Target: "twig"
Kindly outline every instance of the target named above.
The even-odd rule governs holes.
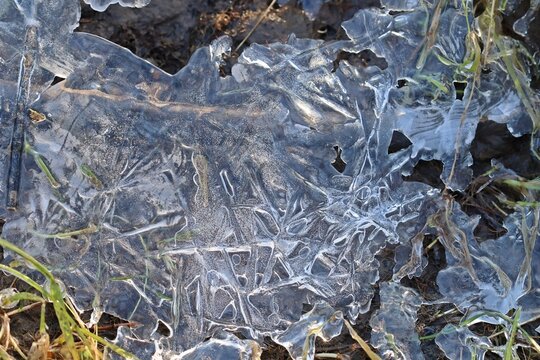
[[[20,183],[20,176],[22,159],[25,137],[25,115],[24,110],[28,100],[28,93],[30,89],[31,78],[35,64],[34,57],[34,52],[38,45],[37,40],[37,28],[34,26],[28,26],[26,31],[25,46],[19,72],[19,82],[17,92],[14,121],[14,125],[10,147],[10,155],[7,182],[7,192],[6,207],[11,210],[16,210],[18,203],[18,198]]]
[[[235,49],[235,52],[239,52],[238,51],[244,44],[247,40],[253,33],[258,27],[262,22],[264,19],[268,14],[270,10],[276,2],[276,0],[272,0],[272,1],[261,15],[254,26],[240,43]]]
[[[20,313],[38,306],[43,304],[45,303],[45,299],[43,302],[36,302],[25,306],[12,311],[5,314],[9,317]]]

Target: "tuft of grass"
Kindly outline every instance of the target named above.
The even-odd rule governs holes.
[[[60,284],[46,267],[28,253],[6,240],[0,238],[0,246],[15,253],[23,259],[28,266],[36,270],[43,276],[48,283],[47,287],[42,286],[28,276],[11,266],[0,264],[0,269],[25,283],[37,291],[37,294],[26,292],[17,293],[2,298],[0,305],[9,304],[15,302],[28,302],[30,303],[2,315],[2,319],[0,331],[0,358],[11,359],[10,350],[16,352],[22,359],[70,359],[75,360],[94,359],[98,360],[105,359],[106,351],[112,351],[126,359],[137,359],[134,355],[114,344],[99,336],[96,325],[92,330],[87,328],[73,305],[65,296]],[[41,306],[41,311],[39,336],[26,353],[17,345],[17,340],[10,334],[9,317],[37,306]],[[51,302],[62,334],[51,342],[45,322],[45,305]]]
[[[488,317],[501,320],[503,330],[490,336],[490,339],[505,333],[507,339],[504,345],[504,360],[509,360],[518,358],[515,350],[519,338],[521,346],[528,347],[540,356],[540,346],[537,342],[522,326],[525,323],[520,323],[521,309],[517,308],[512,317],[496,311],[485,310],[476,312],[471,316],[465,315],[455,327],[447,328],[433,334],[420,337],[420,341],[434,340],[437,336],[451,333],[461,328],[468,327],[478,322],[481,317]],[[485,349],[499,354],[499,347]]]

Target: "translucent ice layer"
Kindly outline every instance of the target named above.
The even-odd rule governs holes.
[[[540,212],[537,207],[514,212],[505,221],[506,234],[499,238],[478,243],[472,233],[479,218],[470,218],[458,209],[454,209],[452,222],[460,228],[461,239],[441,236],[441,240],[446,243],[448,267],[438,274],[437,281],[441,293],[464,311],[468,309],[475,309],[480,312],[485,309],[494,310],[504,314],[508,313],[511,309],[522,308],[521,320],[525,322],[540,317],[539,278],[535,275],[540,269],[540,263],[537,259],[540,255],[540,243],[538,239],[540,223]],[[490,177],[497,178],[515,175],[500,164],[493,162],[494,170]],[[468,245],[466,253],[458,244],[464,239]],[[448,231],[440,228],[441,235]],[[486,323],[494,320],[485,319]]]
[[[128,347],[134,340],[144,359],[152,352],[167,357],[194,358],[222,352],[244,358],[259,356],[258,342],[267,334],[286,346],[293,357],[313,356],[314,333],[326,340],[340,333],[342,315],[353,321],[369,310],[379,278],[378,253],[390,243],[400,248],[393,281],[380,284],[381,309],[372,317],[373,345],[382,352],[407,357],[419,352],[419,341],[413,330],[417,309],[423,301],[416,292],[396,283],[405,276],[417,276],[425,265],[421,245],[425,233],[437,233],[446,249],[449,267],[439,274],[438,283],[445,300],[464,308],[472,305],[504,311],[520,305],[526,318],[538,317],[536,270],[538,266],[538,211],[529,210],[508,217],[506,237],[478,244],[472,233],[476,222],[429,185],[402,180],[420,159],[443,161],[442,179],[447,189],[463,190],[472,179],[470,147],[479,120],[486,117],[507,125],[515,135],[533,132],[531,117],[500,60],[493,60],[492,70],[466,77],[473,41],[468,29],[475,26],[469,2],[383,1],[384,9],[363,9],[343,25],[349,40],[327,42],[291,37],[287,43],[253,45],[242,53],[228,78],[218,75],[223,55],[230,50],[231,40],[223,37],[196,51],[186,68],[171,76],[115,44],[86,33],[74,33],[80,12],[78,0],[11,0],[0,4],[0,140],[1,216],[6,219],[2,235],[44,262],[66,286],[66,291],[80,309],[93,309],[95,322],[103,311],[142,324],[130,332],[124,328],[116,341]],[[388,67],[357,67],[337,56],[341,53],[356,54],[367,49],[386,60]],[[413,145],[395,152],[388,152],[394,130],[402,133]],[[302,317],[303,304],[316,305],[312,311]],[[520,221],[529,225],[530,233],[523,235]],[[110,2],[91,2],[95,8],[104,8]],[[170,336],[160,335],[158,324],[167,328]],[[51,87],[54,75],[66,79]],[[459,75],[464,89],[453,83]]]
[[[381,283],[380,296],[381,308],[375,312],[371,319],[370,324],[372,328],[372,344],[384,358],[407,359],[414,355],[414,359],[424,359],[420,346],[420,341],[415,331],[415,325],[417,316],[417,312],[422,302],[420,296],[413,290],[402,286],[397,283]]]

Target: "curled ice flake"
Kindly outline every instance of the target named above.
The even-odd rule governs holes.
[[[318,337],[327,342],[340,334],[343,324],[343,315],[340,311],[336,311],[326,304],[320,303],[316,303],[312,310],[305,314],[296,322],[291,325],[283,332],[272,339],[276,342],[287,348],[290,354],[293,359],[314,359],[315,349],[315,342]]]
[[[400,285],[394,282],[380,283],[380,294],[381,308],[374,313],[370,321],[372,331],[371,344],[378,350],[380,354],[386,358],[407,359],[424,359],[420,346],[420,341],[415,330],[415,325],[417,318],[417,312],[422,302],[420,296],[413,290]]]
[[[492,347],[491,341],[486,337],[476,335],[466,327],[457,327],[448,323],[440,332],[435,341],[449,359],[476,359],[483,360],[485,356],[487,349]]]

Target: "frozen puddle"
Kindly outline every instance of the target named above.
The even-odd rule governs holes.
[[[524,206],[507,217],[504,237],[479,243],[472,233],[479,219],[467,216],[449,197],[426,184],[402,180],[419,160],[442,160],[442,179],[448,191],[464,190],[472,179],[470,145],[481,117],[506,124],[514,136],[536,132],[531,116],[538,113],[537,94],[528,94],[529,101],[524,106],[501,57],[491,60],[490,71],[476,71],[479,39],[468,32],[479,28],[468,1],[423,2],[391,0],[383,1],[384,8],[363,9],[343,25],[349,40],[329,42],[291,37],[286,44],[252,45],[242,53],[229,78],[218,75],[222,56],[230,50],[230,40],[224,37],[197,51],[182,71],[171,76],[122,48],[94,35],[75,33],[80,13],[78,0],[8,0],[0,3],[0,135],[1,216],[6,219],[2,236],[25,249],[47,265],[66,286],[66,291],[80,309],[93,309],[95,321],[103,311],[141,324],[137,329],[120,329],[117,342],[145,360],[153,357],[197,359],[205,355],[227,359],[258,358],[263,336],[270,336],[297,358],[313,358],[315,337],[329,339],[341,333],[344,317],[353,323],[358,315],[369,311],[379,277],[379,263],[375,256],[388,245],[398,246],[393,280],[379,283],[381,306],[372,316],[372,345],[385,357],[421,359],[420,340],[414,327],[420,305],[430,303],[399,280],[420,275],[427,263],[422,242],[427,233],[436,236],[445,247],[448,266],[436,277],[443,302],[453,303],[461,310],[506,312],[521,306],[523,323],[539,317],[540,248],[537,243],[540,208]],[[440,335],[435,341],[448,356],[462,347],[462,354],[488,342],[463,327]],[[356,67],[344,60],[334,63],[340,52],[358,53],[366,48],[385,59],[389,67]],[[408,138],[413,145],[389,154],[388,149],[395,130]],[[491,178],[516,176],[497,163]],[[517,46],[513,40],[501,37],[497,40],[509,50]],[[455,92],[454,79],[467,83],[462,93]],[[147,1],[134,0],[123,5],[143,6]],[[167,328],[169,337],[157,332],[158,324]],[[104,10],[107,2],[95,1],[94,8]],[[313,310],[303,315],[303,304],[313,305]],[[66,79],[51,87],[55,75]],[[477,321],[500,321],[486,315]],[[493,54],[501,50],[491,43]]]

